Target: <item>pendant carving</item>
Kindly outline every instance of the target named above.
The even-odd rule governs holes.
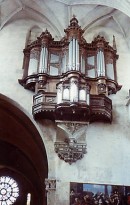
[[[58,131],[57,132],[57,140],[54,145],[55,149],[55,151],[60,159],[61,159],[70,164],[74,163],[75,162],[80,159],[82,159],[87,152],[87,145],[85,142],[86,130],[88,123],[73,122],[65,121],[67,122],[59,121],[57,123],[57,127],[59,128],[63,131],[64,135],[64,136],[60,137]],[[62,138],[62,142],[61,140]],[[83,139],[80,139],[81,138]]]
[[[77,143],[77,141],[73,138],[69,138],[71,139],[66,139],[65,142],[55,142],[54,147],[55,145],[55,151],[58,155],[59,158],[70,164],[71,164],[77,161],[78,160],[83,158],[84,154],[88,153],[87,152],[87,147],[86,149],[87,145],[84,143]]]

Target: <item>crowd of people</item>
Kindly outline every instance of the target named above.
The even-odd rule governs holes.
[[[74,192],[76,191],[72,190],[71,189],[70,198],[70,205],[130,205],[130,196],[129,194],[126,196],[123,195],[116,190],[113,191],[110,195],[109,197],[109,195],[105,195],[104,193],[99,192],[95,194],[91,192],[84,192],[79,194]]]

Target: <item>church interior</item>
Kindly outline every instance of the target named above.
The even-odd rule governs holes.
[[[0,205],[130,205],[130,200],[130,79],[130,0],[55,0],[0,0],[0,114]]]

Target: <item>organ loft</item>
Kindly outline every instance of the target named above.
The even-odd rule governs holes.
[[[54,121],[57,125],[64,130],[67,129],[71,130],[71,137],[65,137],[63,141],[55,142],[55,150],[57,153],[65,147],[71,145],[81,151],[79,158],[82,158],[86,151],[86,145],[82,143],[77,144],[77,141],[73,138],[75,130],[90,123],[97,121],[112,122],[112,101],[109,97],[109,95],[117,93],[121,88],[117,81],[116,68],[116,62],[118,58],[116,47],[115,37],[113,35],[113,45],[110,46],[103,36],[98,35],[91,43],[87,43],[83,36],[84,30],[79,26],[77,18],[73,16],[67,29],[64,30],[65,36],[59,41],[55,41],[49,31],[45,30],[37,39],[37,40],[26,46],[24,50],[24,58],[23,67],[24,69],[23,78],[19,80],[19,83],[24,86],[24,88],[28,89],[34,92],[33,100],[32,113],[35,120],[44,119],[48,119]],[[60,158],[70,163],[77,160],[77,152],[76,154],[76,158],[71,160],[69,155],[69,160],[64,158],[64,154],[60,154]]]

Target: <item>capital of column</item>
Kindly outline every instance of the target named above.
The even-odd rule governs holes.
[[[46,191],[50,191],[54,190],[55,192],[56,188],[56,179],[51,179],[45,178],[45,184],[46,188],[45,186]]]

